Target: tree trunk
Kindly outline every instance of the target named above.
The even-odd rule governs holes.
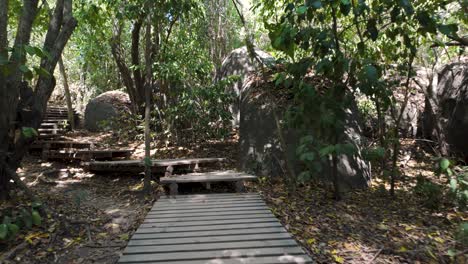
[[[38,128],[40,124],[47,105],[48,100],[55,86],[55,80],[52,76],[40,75],[37,80],[34,92],[28,84],[23,81],[23,73],[19,70],[20,66],[25,64],[26,58],[24,52],[20,52],[16,48],[29,44],[33,23],[36,17],[38,0],[23,1],[23,8],[15,40],[15,48],[9,62],[12,69],[11,74],[0,82],[0,126],[6,129],[0,129],[0,196],[5,197],[8,192],[10,180],[14,181],[16,185],[25,190],[27,194],[31,194],[15,172],[28,148],[34,139],[25,137],[22,132],[22,127]],[[77,23],[72,16],[72,0],[57,0],[54,13],[50,20],[49,26],[44,43],[43,50],[49,52],[50,57],[42,59],[40,67],[52,75],[55,69],[62,52]]]
[[[144,134],[145,142],[145,171],[144,186],[144,190],[146,194],[150,194],[151,190],[151,158],[150,154],[151,144],[150,126],[151,104],[151,99],[152,77],[152,70],[151,63],[152,65],[151,54],[151,47],[152,49],[151,40],[151,24],[148,23],[146,26],[146,47],[145,51],[146,63],[146,74],[145,97],[145,130]]]
[[[74,114],[71,97],[68,83],[68,79],[67,76],[62,57],[60,57],[59,62],[59,69],[62,76],[64,89],[65,93],[67,106],[68,114],[68,119],[72,130],[75,130],[75,125]]]

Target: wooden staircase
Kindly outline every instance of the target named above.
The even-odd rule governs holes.
[[[56,160],[68,162],[79,161],[104,160],[110,160],[126,158],[130,157],[132,150],[97,150],[92,142],[81,142],[68,139],[64,136],[71,130],[71,126],[68,120],[68,112],[66,107],[51,106],[47,110],[38,132],[39,133],[38,140],[31,145],[30,150],[42,152],[42,158],[45,160]],[[75,127],[79,124],[79,117],[78,113],[74,112]]]

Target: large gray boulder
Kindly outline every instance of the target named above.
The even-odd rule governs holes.
[[[424,112],[423,125],[423,130],[426,137],[436,140],[443,147],[442,152],[446,152],[460,155],[464,157],[468,157],[468,66],[468,59],[465,59],[460,62],[452,63],[445,66],[437,73],[437,84],[431,86],[429,93],[430,97],[426,99],[426,107]]]
[[[239,124],[240,117],[239,108],[240,102],[242,98],[242,89],[245,79],[250,73],[257,72],[262,66],[259,62],[260,60],[263,66],[269,67],[275,64],[275,59],[269,54],[259,49],[255,48],[256,57],[259,59],[254,61],[249,55],[247,48],[245,46],[234,50],[224,59],[221,66],[216,75],[215,80],[218,81],[226,78],[230,76],[238,76],[239,78],[236,82],[226,88],[226,92],[235,95],[235,99],[230,107],[231,114],[233,119],[232,123],[236,128]]]
[[[121,111],[130,112],[130,107],[131,103],[128,94],[118,91],[110,91],[104,93],[93,99],[89,101],[86,107],[85,114],[85,128],[90,131],[95,132],[100,131],[104,131],[110,129],[109,122],[114,118],[120,115]]]
[[[303,164],[300,164],[299,160],[296,154],[296,150],[299,144],[300,137],[298,132],[291,129],[283,132],[286,149],[282,149],[278,135],[275,114],[275,110],[279,122],[281,122],[288,104],[287,99],[284,103],[272,105],[265,90],[265,85],[260,85],[257,76],[251,76],[246,81],[243,89],[244,91],[240,106],[240,125],[239,129],[240,137],[239,169],[260,175],[276,177],[287,173],[286,158],[292,165],[297,176],[301,172]],[[364,188],[368,186],[370,182],[371,176],[370,164],[364,160],[361,154],[361,148],[363,139],[357,113],[357,106],[347,110],[346,131],[341,141],[353,144],[359,150],[353,155],[343,155],[339,157],[338,169],[341,189],[346,190],[354,188]],[[330,169],[327,164],[323,164],[324,170],[321,174],[324,178],[330,179]]]

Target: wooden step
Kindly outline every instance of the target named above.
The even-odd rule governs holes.
[[[39,133],[40,134],[64,134],[67,130],[60,128],[40,128],[37,130]]]
[[[178,184],[185,183],[205,183],[207,188],[210,189],[210,184],[217,182],[235,182],[237,191],[241,193],[244,189],[244,181],[249,180],[256,180],[257,176],[252,175],[241,172],[231,171],[212,171],[214,172],[197,173],[193,173],[181,175],[176,175],[164,177],[159,180],[161,184],[170,186],[170,191],[171,195],[178,195]]]
[[[53,150],[62,149],[92,149],[93,147],[93,143],[86,142],[66,141],[36,141],[31,145],[30,149],[36,149],[34,150],[43,149]]]
[[[125,149],[127,150],[49,150],[43,152],[43,158],[46,159],[60,160],[69,161],[79,161],[102,160],[110,160],[118,158],[128,158],[133,152],[133,150]]]
[[[64,139],[63,135],[59,134],[39,134],[38,139],[41,140],[47,140],[51,139],[56,140],[60,140]]]
[[[157,173],[166,172],[166,175],[171,175],[174,169],[187,169],[191,171],[195,170],[196,171],[200,165],[205,164],[215,163],[222,162],[226,159],[222,158],[189,158],[185,159],[156,159],[152,160],[152,172]],[[95,161],[82,164],[88,170],[96,172],[117,172],[138,173],[144,171],[144,164],[143,160],[124,160],[120,161]]]

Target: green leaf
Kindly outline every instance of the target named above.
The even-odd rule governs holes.
[[[51,76],[51,75],[48,71],[41,67],[34,67],[34,71],[40,76],[48,78],[52,77]]]
[[[458,30],[458,26],[455,24],[449,24],[445,25],[439,25],[438,28],[441,33],[447,36],[456,36],[456,34]]]
[[[34,128],[28,127],[22,127],[22,132],[23,136],[27,138],[31,138],[35,136],[37,137],[38,136],[38,132]]]
[[[30,72],[29,68],[25,65],[20,65],[19,68],[20,71],[24,73]]]
[[[376,67],[372,65],[366,65],[364,68],[365,75],[368,80],[372,82],[376,82],[378,79],[378,73]]]
[[[436,28],[436,24],[432,17],[431,17],[427,11],[422,11],[424,12],[419,12],[416,16],[424,32],[436,33],[437,29]]]
[[[11,237],[15,237],[16,235],[19,231],[19,227],[15,224],[7,224],[10,236]]]
[[[450,248],[447,252],[447,255],[452,258],[456,256],[456,254],[457,254],[455,250],[451,249]]]
[[[307,153],[302,153],[300,157],[300,160],[305,162],[309,161],[313,161],[315,158],[315,154],[312,152],[305,152]]]
[[[7,238],[8,232],[8,226],[5,224],[0,224],[0,240],[5,240]]]
[[[346,16],[350,13],[351,9],[351,5],[349,0],[341,0],[340,6],[340,10],[343,15]]]
[[[325,147],[321,149],[320,149],[319,153],[321,157],[327,156],[328,155],[334,152],[335,151],[335,147],[334,145],[330,145]]]
[[[455,192],[457,189],[457,180],[455,179],[451,179],[450,182],[450,188],[452,192]]]
[[[306,6],[299,6],[301,7],[297,8],[296,12],[298,15],[302,15],[306,12],[307,12],[308,7]]]
[[[33,210],[32,211],[32,215],[31,213],[32,219],[32,223],[37,226],[40,226],[42,223],[42,219],[40,215],[37,211]]]
[[[439,165],[442,172],[444,172],[448,169],[450,165],[450,161],[448,159],[444,158],[443,157],[440,161]]]
[[[320,9],[322,6],[322,2],[319,0],[309,0],[307,3],[307,5],[312,7],[316,9]]]
[[[42,207],[42,202],[38,201],[34,201],[31,206],[33,207],[31,208],[35,208],[34,209]]]
[[[28,45],[24,45],[24,50],[30,55],[35,55],[35,52],[34,48]]]
[[[33,223],[32,221],[32,217],[30,213],[24,209],[22,209],[21,212],[21,216],[22,222],[23,222],[25,227],[29,228],[28,229],[32,228]]]

